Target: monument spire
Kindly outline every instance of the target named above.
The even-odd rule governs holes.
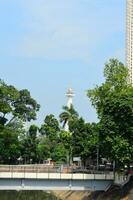
[[[72,89],[70,87],[66,93],[67,99],[67,107],[70,109],[73,104],[73,98],[75,95]],[[68,121],[67,121],[64,127],[65,132],[66,131],[69,131],[69,128]]]
[[[70,108],[73,103],[73,98],[75,95],[72,89],[70,87],[66,93],[66,95],[68,99],[67,103],[67,107]]]

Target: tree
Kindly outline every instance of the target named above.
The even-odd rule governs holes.
[[[39,162],[44,162],[42,161],[49,159],[47,158],[51,158],[51,143],[49,139],[49,138],[42,136],[41,137],[40,135],[39,140],[37,147],[37,157]]]
[[[20,119],[25,122],[28,121],[35,120],[36,118],[36,113],[39,109],[40,106],[37,103],[31,96],[29,91],[25,89],[26,90],[18,90],[13,86],[5,84],[4,82],[0,80],[0,121],[1,125],[7,125],[12,122],[16,119]]]
[[[31,96],[29,91],[25,89],[24,90],[20,90],[19,92],[19,96],[15,102],[14,101],[14,106],[13,113],[14,117],[17,117],[21,119],[21,120],[26,122],[27,121],[35,120],[36,118],[36,112],[39,111],[40,105],[38,104],[37,103]]]
[[[8,164],[12,164],[17,163],[17,159],[20,157],[21,153],[20,143],[19,138],[24,133],[23,124],[21,123],[22,122],[17,120],[11,123],[7,126],[6,127],[0,126],[0,163]]]
[[[34,163],[37,162],[38,158],[37,151],[38,140],[37,136],[38,128],[36,125],[31,125],[29,128],[29,129],[25,135],[23,135],[23,137],[21,139],[21,157],[22,157],[24,162],[26,163],[30,163],[30,162]]]
[[[61,124],[62,122],[63,124],[63,129],[68,121],[69,126],[71,122],[72,121],[78,118],[78,114],[76,110],[74,108],[72,104],[70,108],[66,106],[63,107],[63,111],[64,110],[59,116]]]
[[[72,148],[73,156],[80,156],[83,162],[90,156],[94,158],[96,158],[96,152],[98,140],[98,131],[96,129],[96,124],[85,123],[84,119],[83,118],[79,118],[71,123],[70,130],[72,134]]]
[[[54,155],[55,149],[57,148],[59,141],[59,135],[60,129],[58,120],[53,116],[55,115],[49,114],[51,115],[47,115],[44,120],[44,123],[41,125],[40,132],[42,136],[41,137],[43,141],[43,143],[40,140],[39,147],[39,148],[43,148],[43,145],[45,146],[43,151],[46,156],[46,152],[47,150],[48,158],[50,158],[55,159],[53,155]],[[48,148],[47,146],[48,144]]]
[[[14,87],[15,86],[5,84],[1,79],[0,82],[0,162],[8,164],[11,163],[17,163],[17,159],[21,156],[21,138],[24,138],[24,132],[23,123],[29,121],[36,119],[36,113],[39,109],[39,105],[31,96],[29,91],[25,89],[26,90],[19,90]]]
[[[69,153],[67,148],[66,147],[63,142],[59,142],[55,147],[54,150],[51,155],[51,158],[57,162],[58,163],[67,163],[69,158],[67,158],[68,153]]]
[[[105,83],[91,90],[89,90],[87,94],[91,101],[93,106],[96,108],[100,122],[99,123],[99,135],[101,154],[113,160],[114,159],[119,163],[130,162],[133,158],[133,88],[128,82],[128,71],[126,67],[122,63],[115,59],[111,59],[105,66],[104,73],[105,79]]]
[[[51,114],[49,115],[48,115],[45,117],[44,124],[41,125],[40,132],[41,134],[46,136],[50,138],[49,139],[53,140],[56,139],[57,135],[58,137],[58,133],[60,130],[58,120],[54,117],[55,116]]]
[[[63,145],[66,151],[65,159],[69,165],[70,163],[71,165],[72,157],[72,136],[71,132],[66,131],[62,130],[61,130],[59,135],[60,139],[60,143]]]

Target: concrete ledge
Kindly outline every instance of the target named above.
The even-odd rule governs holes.
[[[0,179],[0,190],[46,190],[44,191],[53,190],[82,190],[86,191],[91,190],[106,190],[113,182],[114,181],[108,180],[73,180],[53,179],[28,179],[16,178],[10,179],[12,178],[7,178],[5,179]]]

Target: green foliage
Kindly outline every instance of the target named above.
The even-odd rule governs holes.
[[[86,123],[83,118],[79,117],[77,112],[72,105],[69,109],[67,106],[63,106],[63,111],[59,116],[63,129],[67,122],[69,126],[69,131],[67,132],[61,129],[58,120],[51,114],[46,116],[43,123],[39,129],[36,125],[31,125],[28,131],[24,131],[24,123],[36,119],[36,113],[39,109],[39,105],[31,96],[29,91],[25,89],[23,90],[18,90],[13,86],[8,85],[1,81],[0,82],[0,163],[10,164],[11,163],[16,164],[20,160],[26,163],[32,163],[41,162],[49,158],[61,163],[64,162],[70,162],[73,157],[77,156],[81,157],[82,161],[89,157],[90,157],[95,161],[98,147],[100,151],[100,156],[117,161],[118,165],[122,163],[130,163],[133,159],[133,87],[127,82],[128,78],[128,70],[122,63],[115,59],[111,59],[105,66],[104,73],[105,81],[101,86],[97,86],[93,89],[89,90],[87,94],[93,105],[96,109],[100,123]]]
[[[51,158],[57,162],[57,163],[61,162],[59,163],[66,163],[67,162],[67,158],[68,150],[64,144],[65,143],[59,143],[55,146],[54,150],[51,155]]]
[[[46,159],[51,158],[51,145],[50,147],[51,142],[50,142],[49,138],[42,136],[39,138],[39,142],[37,146],[37,157],[39,162],[43,161],[44,160],[48,160]]]
[[[16,101],[15,101],[13,105],[14,105],[13,114],[14,116],[19,118],[24,121],[28,121],[35,120],[36,118],[36,112],[39,111],[40,105],[38,104],[37,103],[32,97],[31,99],[30,93],[29,91],[25,89],[26,90],[20,90],[19,92],[19,96]]]
[[[30,96],[30,92],[27,90],[18,90],[13,86],[8,85],[1,81],[0,82],[0,120],[1,124],[5,125],[7,121],[7,124],[11,122],[15,119],[20,119],[23,121],[30,121],[36,119],[36,113],[39,109],[39,104]]]
[[[65,148],[69,150],[71,145],[71,133],[63,130],[62,131],[61,129],[60,133],[59,137],[60,135],[60,140],[62,143],[63,145],[64,143]]]
[[[0,81],[0,162],[8,164],[13,163],[17,163],[19,158],[23,159],[24,162],[30,162],[31,158],[34,163],[37,159],[37,143],[38,145],[37,132],[38,128],[34,125],[31,126],[27,134],[24,134],[23,124],[22,122],[30,121],[36,119],[36,113],[39,109],[39,104],[30,96],[30,92],[27,90],[18,90],[13,86],[8,85],[6,84],[2,81]]]
[[[20,150],[20,146],[19,137],[22,133],[23,135],[23,126],[20,121],[15,121],[11,123],[9,123],[11,124],[5,127],[1,127],[0,130],[0,163],[10,164],[12,163],[16,163],[16,162],[19,157],[21,153]]]
[[[10,200],[8,199],[13,200],[60,200],[55,196],[53,195],[55,194],[50,193],[46,191],[47,192],[41,191],[0,191],[0,196],[1,200]]]
[[[99,138],[100,147],[102,156],[106,156],[107,158],[114,159],[122,163],[131,161],[133,157],[133,87],[127,83],[128,77],[128,71],[126,67],[121,63],[118,60],[112,59],[105,66],[104,74],[106,79],[104,83],[100,86],[88,91],[88,94],[87,94],[91,101],[93,106],[96,108],[100,121]]]
[[[40,131],[41,134],[46,136],[50,138],[52,140],[56,139],[58,135],[59,129],[60,131],[58,120],[53,116],[55,115],[49,114],[51,115],[47,115],[44,121],[44,124],[42,124]]]
[[[31,125],[29,128],[28,132],[24,135],[23,136],[21,139],[21,156],[24,162],[27,163],[31,163],[29,162],[35,163],[37,160],[37,150],[38,140],[37,135],[38,127],[35,125]]]
[[[108,63],[105,64],[104,72],[104,76],[106,80],[106,83],[109,83],[111,87],[118,88],[122,89],[122,87],[127,86],[128,73],[128,69],[124,66],[124,64],[120,62],[116,59],[110,59]]]
[[[95,151],[98,140],[98,132],[96,130],[96,124],[92,124],[86,123],[84,122],[83,118],[79,118],[71,123],[70,128],[70,129],[72,133],[72,143],[73,153],[73,157],[76,156],[80,156],[82,159],[83,160],[89,156],[95,154]]]
[[[70,108],[69,108],[66,106],[63,107],[63,111],[64,110],[59,116],[61,124],[62,122],[63,124],[63,128],[64,128],[66,123],[68,122],[69,126],[72,120],[73,121],[77,119],[79,115],[78,114],[76,110],[74,108],[72,104]]]
[[[65,158],[61,160],[66,160],[67,163],[70,164],[72,159],[72,133],[67,131],[61,130],[59,134],[60,144],[59,146],[61,147],[61,143],[62,145],[63,151],[64,155],[63,155],[64,157]]]
[[[50,114],[45,117],[44,122],[41,126],[40,130],[41,136],[39,140],[38,150],[39,154],[39,158],[42,160],[46,160],[48,158],[52,158],[54,160],[59,156],[56,156],[56,150],[58,150],[59,136],[60,129],[58,120],[53,116],[55,115]],[[41,157],[42,154],[42,159]]]

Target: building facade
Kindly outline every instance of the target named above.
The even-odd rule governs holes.
[[[133,84],[133,0],[127,0],[126,5],[127,3],[126,8],[126,65],[129,69],[129,82]]]

